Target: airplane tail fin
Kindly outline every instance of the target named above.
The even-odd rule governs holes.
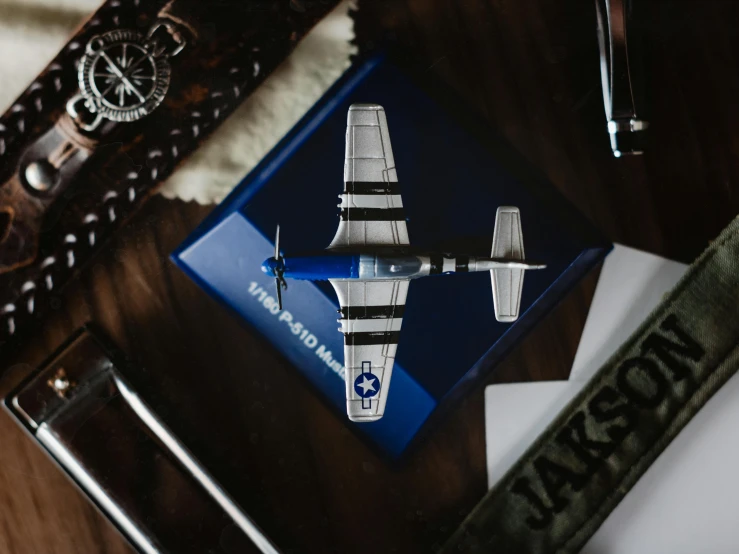
[[[500,322],[513,322],[518,318],[523,285],[524,269],[503,268],[490,270],[496,320]],[[512,260],[525,260],[520,215],[518,207],[502,206],[497,209],[491,256],[493,258],[504,258]]]

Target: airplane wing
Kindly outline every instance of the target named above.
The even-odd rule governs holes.
[[[406,279],[380,281],[331,280],[341,304],[341,331],[345,334],[344,346],[346,377],[347,414],[352,421],[374,421],[380,419],[384,413],[408,289],[410,281]]]
[[[370,246],[404,246],[409,244],[404,211],[398,183],[385,112],[381,105],[370,104],[353,104],[349,109],[347,118],[346,147],[344,174],[345,188],[341,196],[339,228],[328,249]]]
[[[512,322],[518,318],[523,285],[524,269],[493,269],[491,273],[495,315],[497,320],[501,322]],[[524,260],[524,251],[520,215],[518,207],[501,206],[497,210],[491,257],[518,260]]]

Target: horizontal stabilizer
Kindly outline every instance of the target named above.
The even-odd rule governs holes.
[[[491,276],[495,314],[498,322],[513,322],[518,318],[523,285],[524,269],[495,269],[490,272]],[[491,257],[495,258],[513,260],[521,260],[525,259],[519,208],[501,205],[497,210]]]

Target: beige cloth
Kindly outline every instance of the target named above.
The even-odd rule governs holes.
[[[220,202],[230,191],[289,130],[349,66],[349,59],[356,49],[350,42],[354,37],[353,22],[347,13],[356,0],[344,0],[306,36],[289,58],[255,91],[171,177],[160,190],[165,197],[197,201],[203,204]],[[99,0],[0,0],[0,112],[5,111],[65,43],[76,27],[99,6]]]

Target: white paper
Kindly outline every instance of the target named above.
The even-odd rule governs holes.
[[[567,403],[580,387],[580,384],[567,381],[502,384],[485,387],[486,448],[489,486],[492,487],[524,452],[535,438],[543,431],[552,419]]]
[[[739,552],[739,533],[737,501],[739,493],[739,474],[736,469],[739,452],[739,376],[734,376],[716,394],[660,456],[611,514],[582,550],[583,554],[726,554]],[[487,387],[485,392],[488,463],[491,487],[510,467],[561,409],[586,383],[569,381],[495,385]]]
[[[584,554],[726,554],[739,552],[739,533],[737,501],[739,497],[739,473],[736,468],[739,455],[739,376],[734,376],[700,411],[650,468],[608,518],[583,549]],[[487,453],[489,487],[495,484],[593,374],[634,330],[682,275],[687,266],[618,245],[604,265],[569,381],[491,385],[485,389],[485,405]]]
[[[604,263],[570,374],[570,380],[587,380],[640,325],[661,300],[666,292],[672,289],[687,269],[687,265],[621,245],[616,244]]]

